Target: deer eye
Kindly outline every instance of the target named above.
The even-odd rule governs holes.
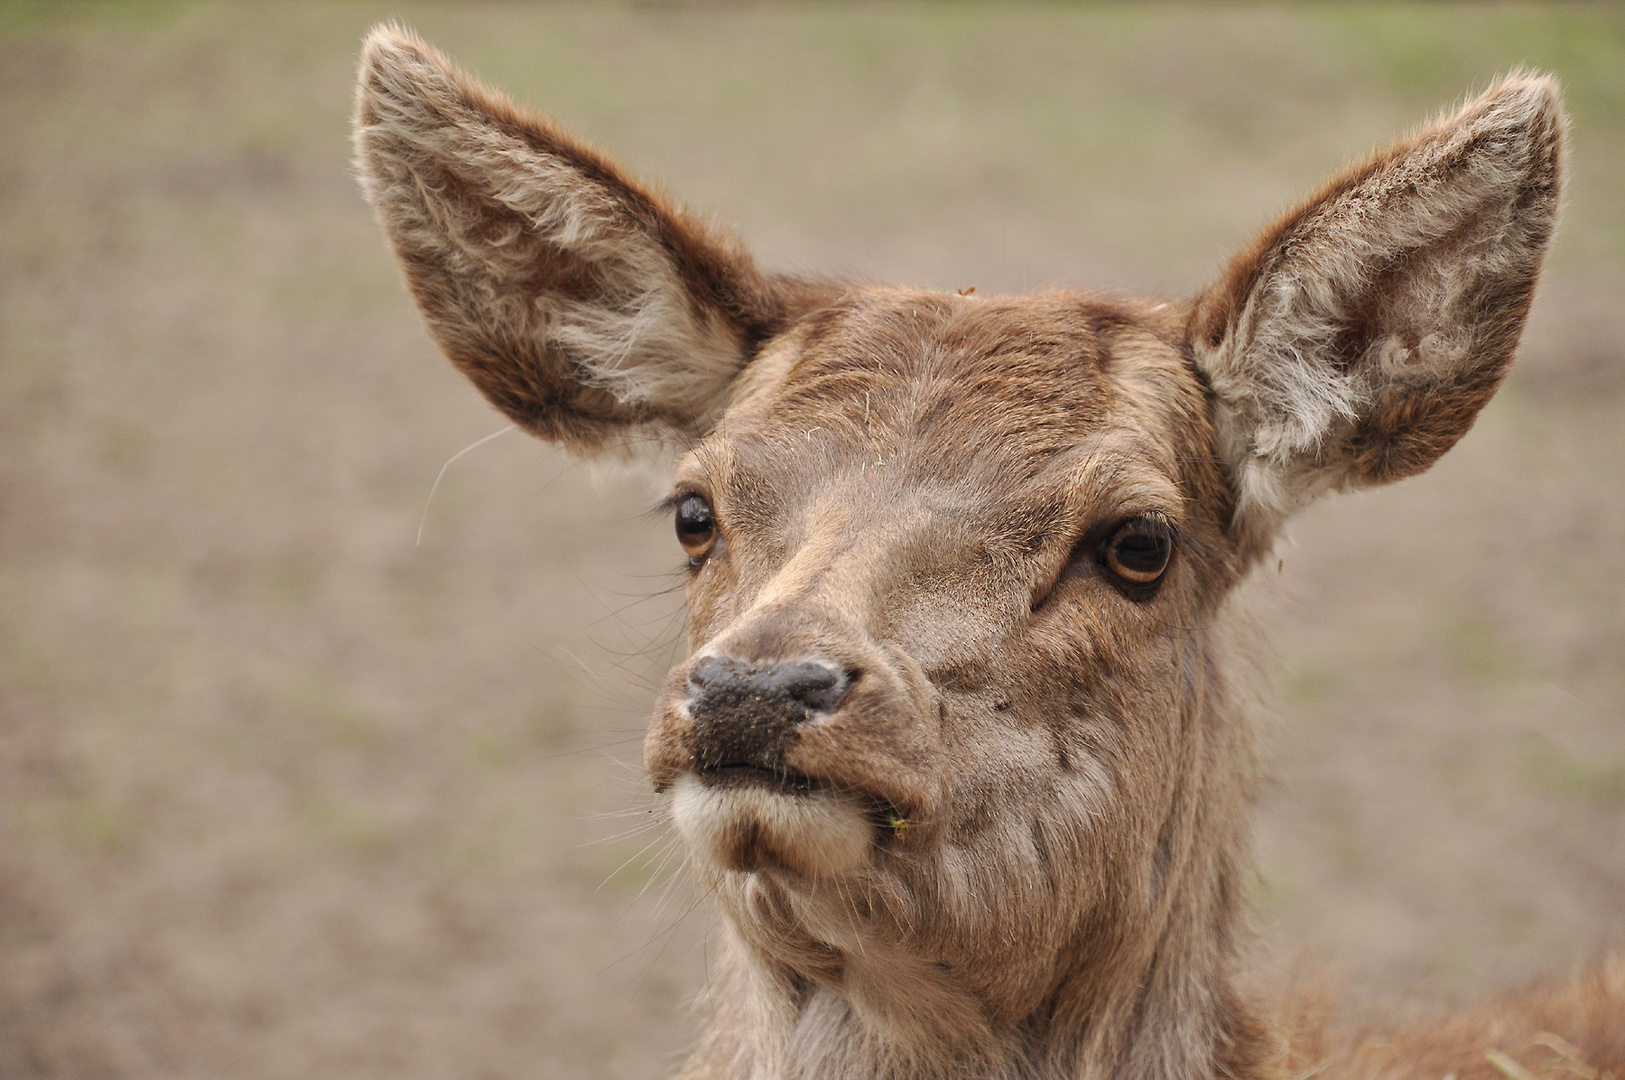
[[[709,553],[715,543],[717,532],[713,511],[708,501],[698,494],[690,494],[680,498],[676,503],[675,526],[678,539],[690,559],[691,566],[698,566]]]
[[[1153,519],[1137,518],[1126,523],[1113,534],[1102,550],[1101,561],[1122,583],[1136,589],[1146,589],[1157,584],[1163,576],[1171,559],[1174,545],[1173,531],[1169,526]]]

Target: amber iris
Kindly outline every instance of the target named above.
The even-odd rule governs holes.
[[[698,566],[710,552],[715,543],[717,531],[713,511],[707,500],[698,494],[689,494],[678,500],[676,505],[675,528],[678,539],[690,559],[691,565]]]
[[[1106,567],[1127,585],[1144,588],[1156,584],[1165,573],[1173,553],[1173,533],[1165,524],[1149,519],[1134,519],[1118,529],[1103,549],[1102,560]]]

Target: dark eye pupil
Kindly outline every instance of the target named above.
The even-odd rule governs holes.
[[[1166,537],[1140,533],[1127,535],[1118,540],[1114,547],[1115,562],[1126,569],[1143,573],[1158,573],[1168,560],[1170,545]]]
[[[711,508],[702,497],[692,495],[683,499],[678,505],[676,517],[676,528],[680,538],[692,538],[709,533],[714,527],[714,523]]]
[[[676,534],[693,566],[697,567],[709,552],[716,538],[716,526],[712,509],[705,498],[695,493],[681,499],[677,504],[675,518]]]
[[[1174,539],[1169,529],[1156,521],[1140,519],[1123,526],[1112,538],[1101,554],[1102,561],[1119,582],[1136,589],[1151,589],[1159,583],[1169,564],[1173,553]]]

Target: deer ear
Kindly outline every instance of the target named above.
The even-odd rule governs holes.
[[[1220,452],[1230,467],[1238,501],[1233,528],[1256,552],[1289,514],[1323,491],[1380,484],[1424,471],[1465,433],[1504,377],[1519,338],[1557,216],[1565,124],[1556,84],[1549,78],[1515,73],[1464,107],[1338,176],[1261,236],[1194,305],[1190,325],[1191,348],[1214,393]]]
[[[362,53],[354,123],[355,156],[363,187],[404,269],[406,281],[440,347],[498,409],[535,434],[587,452],[647,432],[691,438],[704,432],[719,413],[731,382],[760,342],[781,324],[792,284],[762,275],[734,241],[686,217],[622,173],[608,158],[458,72],[444,57],[401,28],[382,25],[367,36]]]

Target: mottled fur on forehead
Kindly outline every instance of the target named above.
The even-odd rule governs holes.
[[[679,488],[695,482],[708,491],[730,527],[781,544],[799,533],[799,512],[820,504],[822,527],[852,528],[860,521],[883,523],[903,503],[916,503],[936,521],[941,552],[953,548],[947,534],[967,530],[984,558],[1000,551],[1017,560],[1068,546],[1110,519],[1150,513],[1204,534],[1199,546],[1216,553],[1214,532],[1229,516],[1230,494],[1213,458],[1207,392],[1182,345],[1183,311],[1068,292],[982,300],[895,288],[850,293],[770,344],[752,364],[723,422],[679,471]],[[820,501],[839,489],[838,505]]]
[[[1007,481],[1033,479],[1052,458],[1113,427],[1169,450],[1190,439],[1190,425],[1202,422],[1202,388],[1182,350],[1178,316],[1164,316],[1158,307],[1068,293],[986,300],[908,290],[874,289],[850,292],[840,301],[807,317],[785,345],[795,354],[766,361],[778,368],[754,384],[743,407],[737,402],[715,436],[736,448],[727,458],[770,456],[778,443],[795,459],[817,445],[823,457],[891,458],[909,474],[937,471],[950,463],[977,471],[991,467]]]

